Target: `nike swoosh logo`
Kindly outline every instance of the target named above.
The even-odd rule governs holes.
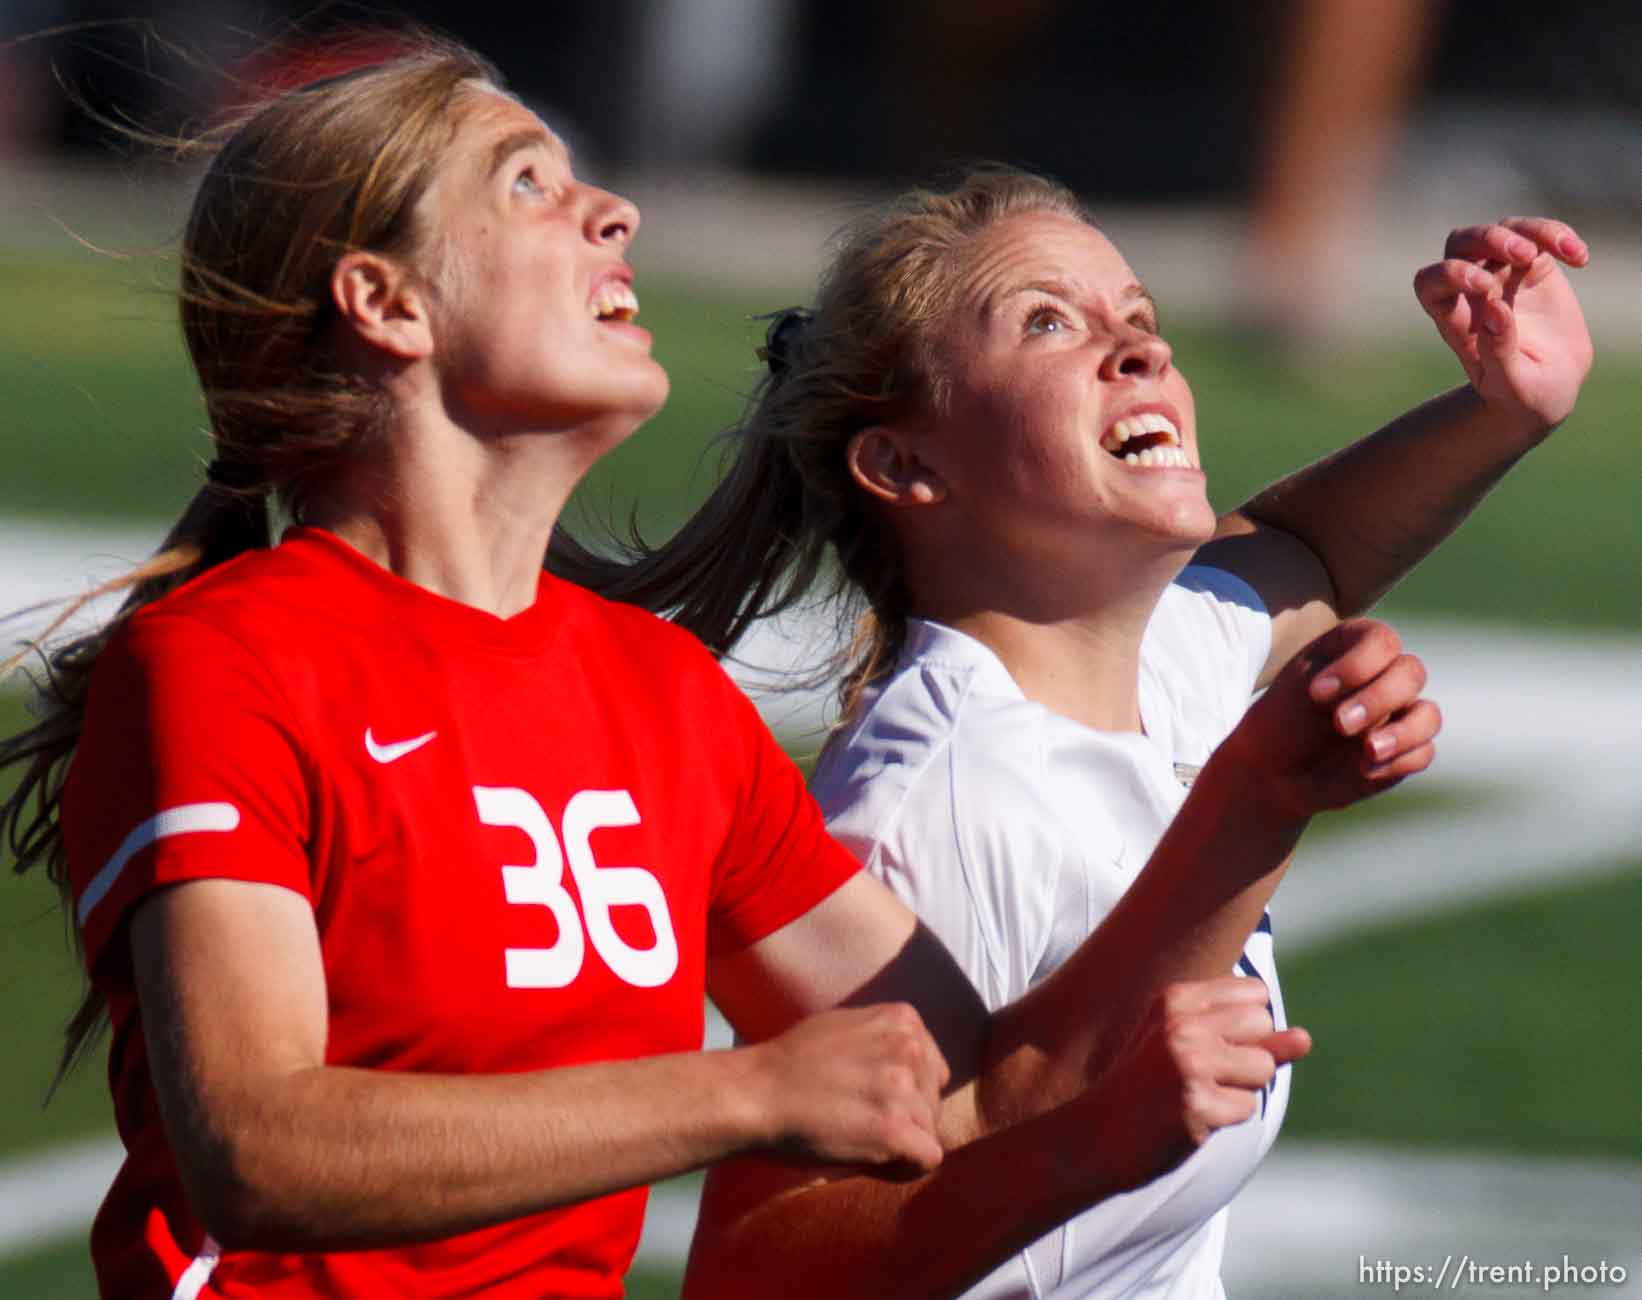
[[[389,764],[422,747],[436,737],[437,731],[431,731],[420,736],[398,742],[382,743],[375,740],[371,728],[367,727],[364,737],[365,746],[370,757],[380,764]]]

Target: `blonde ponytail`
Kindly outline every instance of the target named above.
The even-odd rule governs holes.
[[[868,215],[846,231],[818,289],[815,307],[776,313],[759,354],[769,366],[740,424],[727,435],[732,463],[722,482],[692,519],[667,543],[653,548],[628,538],[614,558],[597,556],[568,538],[555,536],[548,568],[610,596],[665,614],[695,632],[716,654],[725,654],[754,621],[790,609],[824,578],[854,633],[835,660],[818,666],[818,675],[838,675],[844,716],[854,710],[864,689],[893,669],[904,644],[910,608],[895,534],[851,478],[845,455],[852,436],[873,425],[921,413],[940,417],[948,387],[935,345],[935,333],[951,313],[964,274],[963,255],[968,244],[997,221],[1022,212],[1045,210],[1088,220],[1074,195],[1052,181],[1013,169],[990,167],[971,170],[949,190],[917,190]]]

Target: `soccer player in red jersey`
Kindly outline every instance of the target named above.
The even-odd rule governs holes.
[[[108,1072],[127,1158],[92,1228],[98,1282],[107,1296],[619,1296],[651,1180],[759,1150],[906,1175],[956,1160],[970,1171],[913,1208],[951,1224],[953,1285],[1090,1203],[1146,1180],[1252,1110],[1277,1065],[1307,1050],[1304,1030],[1274,1031],[1258,979],[1173,980],[1208,928],[1247,929],[1288,829],[1255,827],[1239,792],[1257,786],[1296,810],[1358,797],[1426,764],[1436,723],[1407,656],[1337,639],[1313,656],[1394,740],[1366,775],[1362,738],[1337,735],[1302,670],[1282,676],[1250,717],[1284,741],[1199,780],[1193,839],[1160,849],[1163,882],[1201,881],[1203,903],[1160,922],[1146,971],[1125,971],[1099,933],[1031,995],[989,1017],[962,973],[903,905],[827,836],[799,775],[700,643],[655,618],[542,571],[561,505],[586,470],[665,400],[625,256],[640,220],[631,203],[578,180],[563,144],[468,51],[430,42],[386,63],[278,94],[233,124],[202,181],[183,244],[181,314],[214,438],[207,479],[108,627],[53,653],[48,716],[0,750],[24,778],[0,815],[23,868],[43,863],[65,889],[93,984],[71,1032],[80,1047],[105,1009],[113,1029]],[[707,992],[750,1045],[699,1052]],[[272,545],[270,500],[294,522]]]

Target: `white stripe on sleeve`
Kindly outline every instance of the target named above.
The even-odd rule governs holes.
[[[92,880],[81,897],[76,912],[76,923],[83,929],[87,917],[109,892],[130,860],[143,849],[163,838],[179,834],[198,832],[221,832],[234,830],[240,824],[240,813],[235,805],[223,801],[184,805],[161,811],[138,826],[128,835],[113,855]]]
[[[200,1253],[194,1258],[178,1279],[172,1295],[172,1300],[197,1300],[204,1288],[220,1259],[221,1247],[207,1234]]]

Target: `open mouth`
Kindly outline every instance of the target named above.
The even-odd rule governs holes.
[[[619,281],[611,281],[602,286],[589,304],[590,310],[596,320],[631,322],[638,313],[638,300],[630,287]]]
[[[1184,447],[1178,428],[1168,417],[1156,412],[1147,412],[1117,420],[1100,439],[1101,448],[1130,466],[1168,468],[1199,468]]]

